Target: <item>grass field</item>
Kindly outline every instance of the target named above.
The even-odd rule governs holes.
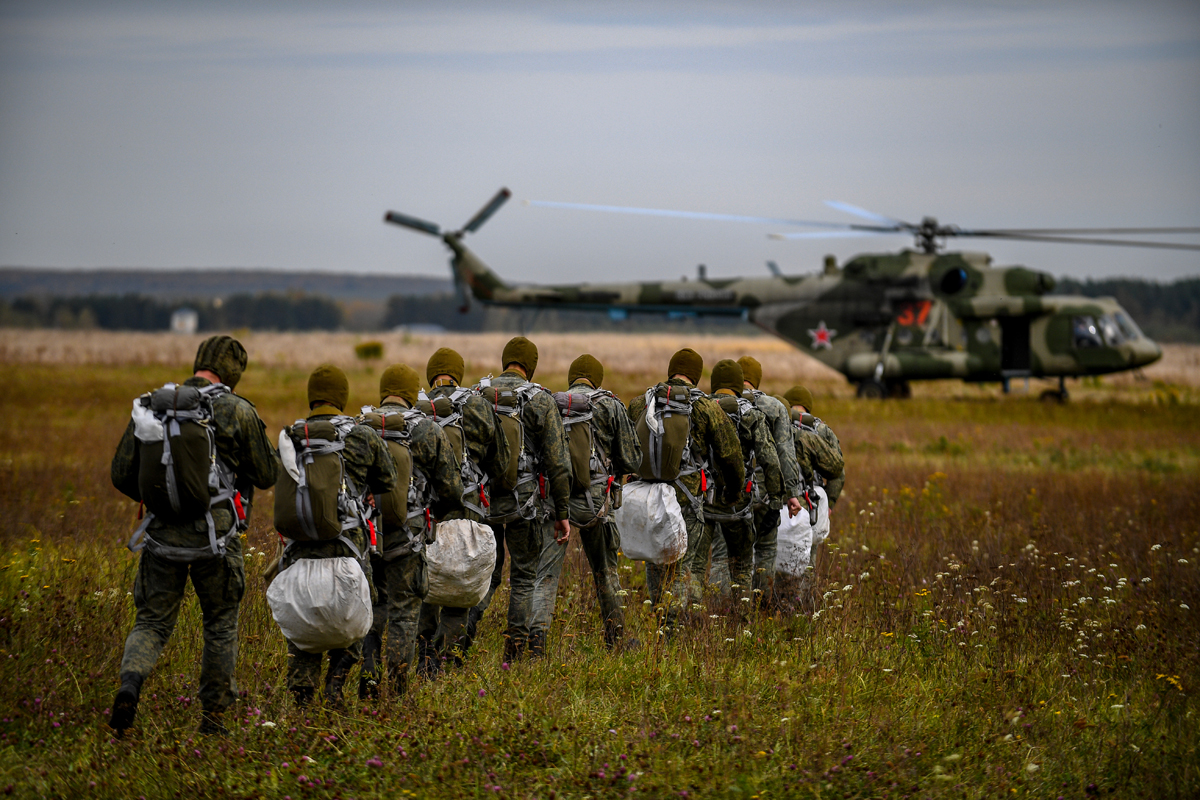
[[[193,600],[146,688],[137,725],[125,740],[114,740],[105,723],[131,613],[135,558],[123,549],[137,509],[110,486],[107,467],[135,394],[187,374],[197,340],[164,337],[0,332],[0,786],[0,791],[27,797],[948,797],[1193,797],[1200,794],[1200,710],[1194,696],[1200,681],[1200,448],[1196,348],[1175,348],[1141,380],[1123,376],[1071,388],[1080,401],[1062,407],[959,383],[920,384],[910,402],[856,402],[840,378],[771,339],[544,337],[537,378],[560,389],[569,360],[586,348],[606,362],[610,385],[626,397],[658,378],[671,351],[690,343],[712,362],[749,352],[765,363],[767,389],[807,380],[845,448],[848,481],[819,570],[820,610],[813,616],[737,618],[711,597],[688,632],[667,647],[658,638],[639,565],[623,563],[629,628],[647,647],[615,656],[602,649],[593,588],[577,543],[571,545],[547,659],[501,668],[502,594],[497,596],[467,668],[434,683],[416,682],[408,696],[335,713],[292,711],[283,682],[285,647],[267,607],[260,577],[271,541],[268,497],[260,497],[250,528],[238,682],[245,696],[232,711],[230,738],[196,736],[200,617]],[[252,363],[238,390],[255,402],[272,432],[303,413],[306,373],[318,360],[336,360],[351,372],[351,405],[373,401],[381,364],[356,363],[352,336],[294,336],[246,335]],[[443,342],[464,350],[470,378],[491,370],[506,336],[383,338],[388,357],[419,366]]]

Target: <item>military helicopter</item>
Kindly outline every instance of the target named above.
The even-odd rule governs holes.
[[[609,284],[519,285],[506,283],[463,243],[465,235],[477,231],[512,195],[503,188],[459,230],[446,230],[425,220],[389,210],[383,220],[441,238],[452,252],[451,271],[466,310],[472,297],[483,303],[502,306],[606,311],[615,322],[635,312],[741,317],[790,343],[846,376],[862,398],[908,397],[912,380],[958,378],[970,382],[1001,382],[1006,393],[1013,378],[1059,378],[1059,389],[1043,392],[1043,399],[1067,400],[1065,378],[1112,373],[1142,367],[1159,359],[1162,353],[1114,299],[1048,295],[1056,283],[1051,275],[1021,266],[992,267],[990,255],[971,252],[938,252],[946,238],[973,237],[1200,250],[1200,245],[1087,238],[1081,234],[1198,233],[1200,228],[1155,228],[965,230],[927,217],[918,226],[838,202],[829,205],[871,220],[871,225],[813,222],[728,215],[549,202],[531,203],[545,207],[813,226],[827,230],[773,235],[777,238],[908,233],[915,237],[917,249],[888,254],[861,254],[840,266],[829,256],[820,275],[786,276],[770,261],[770,277],[713,279],[701,272],[697,280]]]

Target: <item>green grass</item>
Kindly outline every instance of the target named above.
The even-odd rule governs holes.
[[[703,600],[690,630],[668,646],[659,638],[639,565],[622,562],[629,628],[646,645],[638,652],[613,656],[602,648],[594,590],[577,542],[568,555],[548,657],[501,668],[502,589],[484,621],[481,640],[464,669],[369,706],[352,701],[346,714],[293,711],[284,686],[285,647],[266,605],[261,576],[271,538],[268,502],[258,502],[247,539],[248,591],[243,605],[238,683],[245,696],[231,711],[232,736],[217,740],[196,736],[200,615],[188,600],[175,635],[146,685],[137,727],[119,742],[104,724],[133,611],[130,591],[137,560],[123,549],[136,509],[108,484],[108,463],[134,394],[176,376],[166,369],[0,367],[0,626],[0,788],[22,796],[131,797],[738,797],[1188,797],[1200,792],[1196,688],[1200,683],[1200,469],[1195,405],[1090,402],[1058,407],[1023,398],[873,403],[830,401],[819,412],[842,437],[850,479],[818,572],[818,614],[739,617],[716,597]],[[272,432],[302,413],[305,372],[250,370],[239,389],[257,403]],[[364,368],[351,374],[352,405],[369,401],[378,374]],[[632,386],[649,376],[614,376]]]

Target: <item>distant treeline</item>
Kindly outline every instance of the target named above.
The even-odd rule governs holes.
[[[1150,338],[1160,341],[1171,342],[1200,343],[1200,278],[1180,279],[1172,283],[1161,283],[1129,278],[1078,281],[1064,277],[1058,281],[1054,294],[1077,294],[1091,297],[1112,296],[1121,304]]]
[[[141,295],[98,295],[78,297],[26,297],[0,301],[0,326],[9,327],[167,331],[173,312],[183,308],[193,309],[198,315],[199,330],[223,330],[243,328],[257,330],[335,330],[343,326],[343,311],[339,304],[331,300],[310,295],[265,293],[256,295],[238,294],[223,300],[206,300],[194,302],[168,302]]]

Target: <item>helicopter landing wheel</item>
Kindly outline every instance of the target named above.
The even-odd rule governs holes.
[[[901,399],[910,399],[912,395],[911,387],[908,381],[901,380],[887,383],[888,396],[892,398]]]
[[[881,400],[887,398],[889,394],[888,389],[883,383],[873,380],[866,380],[859,383],[857,390],[857,397],[874,400]]]

